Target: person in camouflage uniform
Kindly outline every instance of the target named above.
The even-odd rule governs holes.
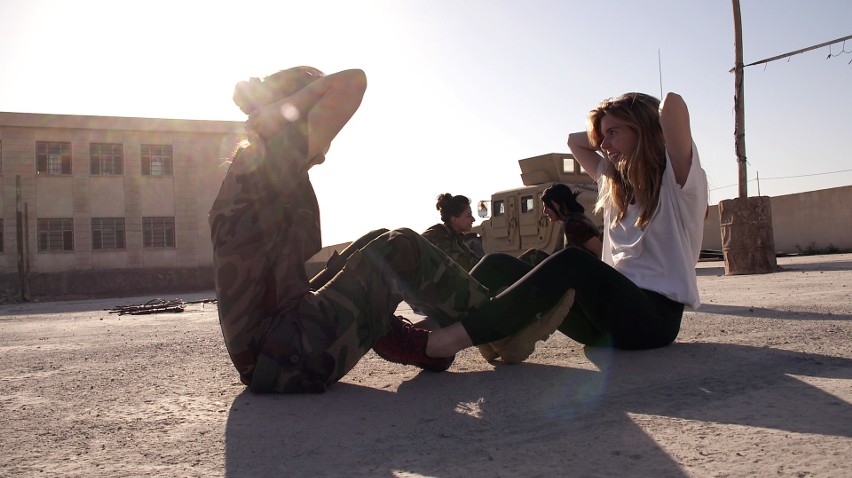
[[[246,126],[252,143],[236,152],[209,214],[220,324],[227,349],[243,383],[252,391],[286,393],[321,392],[345,375],[371,348],[389,360],[437,371],[447,370],[455,353],[474,344],[515,336],[519,349],[529,350],[542,335],[552,333],[573,298],[562,285],[530,282],[491,300],[487,290],[441,251],[410,229],[374,230],[331,259],[324,270],[309,282],[303,264],[321,249],[319,207],[307,172],[312,166],[324,162],[330,143],[359,107],[367,82],[362,70],[347,70],[327,76],[312,67],[295,67],[261,79],[238,83],[234,96],[235,103],[250,116]],[[402,300],[426,310],[443,327],[431,332],[411,326],[393,315]],[[545,304],[545,314],[529,307],[530,303]]]
[[[438,195],[436,208],[440,213],[442,222],[429,227],[422,235],[466,270],[470,272],[486,254],[474,250],[466,240],[465,235],[471,231],[474,220],[469,198],[463,195],[453,195],[449,193]],[[533,266],[540,264],[548,255],[545,251],[534,249],[529,249],[519,256],[518,259]]]
[[[484,255],[473,251],[465,241],[464,234],[471,231],[474,220],[469,198],[463,195],[453,195],[449,193],[443,193],[437,197],[436,209],[440,212],[441,222],[430,227],[421,235],[452,259],[464,269],[469,272],[480,262]],[[477,347],[483,357],[490,362],[501,358],[499,351],[505,340],[492,344],[482,344]],[[529,264],[531,268],[549,256],[546,252],[533,249],[529,249],[517,259]],[[514,280],[504,283],[498,278],[495,282],[501,282],[499,287],[490,291],[492,295],[496,295],[510,285]],[[429,325],[433,323],[428,312],[417,307],[412,308],[417,313],[428,317],[421,323]],[[521,361],[527,357],[520,358],[513,356],[503,357],[505,362],[514,362]],[[487,283],[494,284],[494,277],[477,277],[475,273],[471,275],[477,280],[484,279]],[[495,269],[488,267],[478,269],[492,274]],[[493,259],[494,254],[489,254],[489,260]]]
[[[466,270],[470,271],[483,256],[473,251],[465,241],[465,234],[471,231],[474,220],[470,204],[470,199],[462,195],[453,195],[449,193],[445,193],[438,196],[436,205],[436,209],[440,212],[441,222],[428,228],[422,235]]]

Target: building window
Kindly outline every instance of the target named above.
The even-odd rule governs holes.
[[[71,142],[36,142],[36,151],[37,173],[41,174],[58,175],[71,175]]]
[[[122,144],[105,143],[90,143],[90,171],[91,175],[123,175],[123,148]]]
[[[174,217],[145,217],[143,220],[143,248],[171,248],[175,247]]]
[[[92,250],[106,250],[125,249],[125,222],[124,218],[92,218]]]
[[[73,251],[73,219],[69,218],[62,218],[58,219],[37,219],[38,252],[52,252]]]
[[[1,217],[0,220],[0,253],[4,253],[4,221]]]
[[[142,175],[159,176],[164,176],[172,175],[173,166],[172,149],[172,145],[148,145],[142,144],[141,151]]]

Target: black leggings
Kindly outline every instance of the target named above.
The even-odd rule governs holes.
[[[506,254],[487,254],[471,271],[471,275],[493,292],[509,286],[480,311],[488,313],[488,306],[517,307],[521,310],[529,310],[522,305],[524,301],[553,304],[569,289],[575,289],[575,304],[558,329],[567,336],[583,344],[594,346],[609,346],[625,349],[644,349],[664,346],[673,342],[679,331],[684,306],[655,292],[640,288],[616,270],[582,249],[571,247],[555,253],[535,267]],[[486,322],[461,320],[475,344],[485,342],[493,335],[494,325],[489,328]]]
[[[496,269],[494,274],[488,274],[493,281],[501,282],[499,289],[505,289],[510,286],[504,293],[496,294],[496,287],[485,285],[491,290],[492,300],[475,309],[471,309],[470,313],[460,320],[475,345],[491,342],[515,334],[536,319],[536,315],[553,307],[570,287],[563,282],[551,280],[546,273],[529,274],[521,279],[533,266],[507,255],[492,254],[482,270],[488,269],[492,263]],[[387,232],[387,228],[370,232],[352,243],[340,253],[335,253],[328,261],[325,268],[310,280],[311,289],[318,290],[341,271],[349,258],[373,240]],[[505,260],[510,268],[517,263],[521,265],[506,275],[496,276]],[[445,257],[447,262],[457,266],[452,259],[435,247],[435,252]],[[449,323],[432,316],[444,327]],[[418,304],[428,310],[429,303]],[[457,272],[465,274],[460,268]]]

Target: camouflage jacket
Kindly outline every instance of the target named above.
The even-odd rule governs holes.
[[[214,266],[217,278],[217,294],[220,323],[227,348],[244,383],[248,383],[253,372],[260,345],[255,339],[265,335],[269,322],[259,319],[278,316],[295,310],[310,289],[304,265],[307,260],[321,249],[319,206],[307,172],[311,164],[306,158],[307,142],[301,124],[293,124],[284,128],[263,147],[252,145],[237,152],[212,207],[209,219],[214,250]]]
[[[451,231],[449,227],[444,223],[440,223],[430,227],[422,234],[427,240],[440,249],[468,272],[479,262],[481,256],[472,250],[464,241],[464,235]]]

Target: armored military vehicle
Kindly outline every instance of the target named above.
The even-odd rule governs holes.
[[[594,204],[597,198],[597,185],[585,172],[571,154],[559,153],[551,153],[519,160],[523,187],[493,193],[490,200],[479,200],[477,207],[479,216],[485,219],[474,231],[479,234],[483,252],[502,252],[518,256],[528,249],[535,248],[551,253],[562,248],[564,243],[561,225],[552,223],[544,213],[541,195],[546,188],[557,182],[565,183],[575,191],[581,192],[577,199],[586,208],[586,213],[600,229],[602,222],[601,214],[593,214]]]

